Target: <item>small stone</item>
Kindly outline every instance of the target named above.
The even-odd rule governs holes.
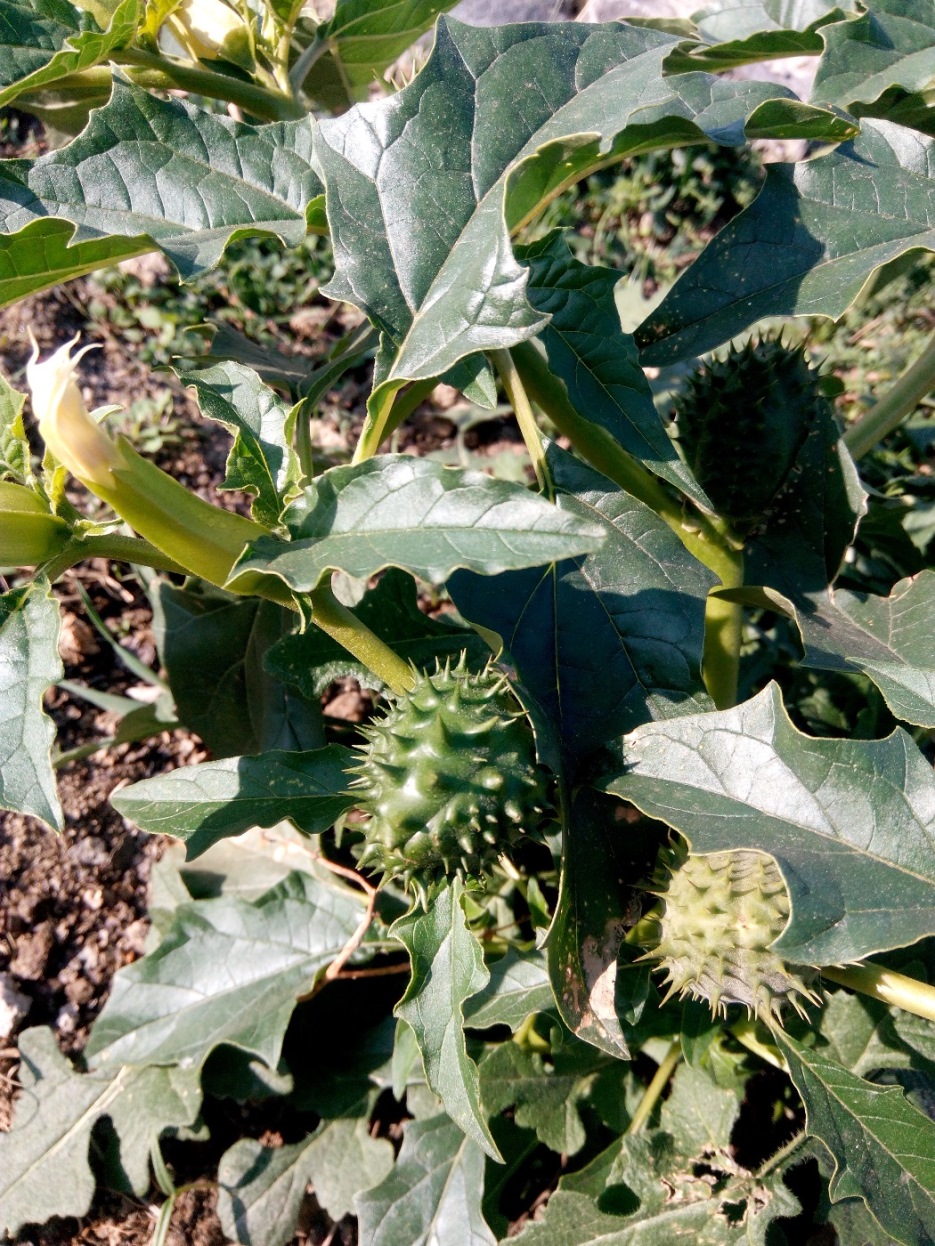
[[[8,1040],[28,1014],[31,1006],[31,1000],[25,995],[18,991],[11,975],[7,974],[0,974],[0,1040]]]

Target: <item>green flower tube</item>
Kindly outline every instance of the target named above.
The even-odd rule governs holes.
[[[123,436],[113,440],[88,412],[75,379],[77,364],[88,348],[71,355],[76,338],[40,364],[36,347],[27,368],[27,379],[40,432],[49,450],[82,484],[104,501],[143,538],[194,575],[222,587],[247,543],[269,534],[268,529],[251,520],[212,505],[187,490],[182,484],[138,454]]]
[[[0,566],[36,566],[52,558],[62,550],[69,539],[70,529],[62,519],[52,514],[39,496],[30,489],[12,482],[0,481]]]

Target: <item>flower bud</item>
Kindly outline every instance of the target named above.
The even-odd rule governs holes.
[[[37,347],[27,367],[27,378],[41,433],[50,451],[89,490],[111,506],[140,536],[192,573],[216,585],[224,585],[236,560],[248,543],[269,534],[267,529],[254,521],[209,504],[137,453],[122,436],[115,442],[88,412],[75,380],[76,365],[88,348],[70,355],[76,338],[39,364]]]
[[[41,564],[59,553],[69,539],[70,531],[68,525],[59,517],[51,514],[44,502],[33,490],[12,482],[0,481],[0,566],[33,566]]]
[[[221,0],[183,0],[166,20],[165,26],[192,58],[204,60],[224,59],[250,72],[255,64],[248,29],[241,16]]]

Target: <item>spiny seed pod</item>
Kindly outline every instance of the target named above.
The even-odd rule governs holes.
[[[803,351],[776,340],[761,340],[737,349],[731,348],[723,358],[710,360],[690,380],[676,410],[679,439],[692,470],[720,515],[740,528],[752,527],[766,517],[770,508],[790,476],[808,432],[827,409],[827,401],[820,392],[818,371],[810,367]]]
[[[536,831],[548,804],[546,777],[537,764],[531,727],[503,674],[488,666],[480,675],[469,672],[463,653],[459,664],[417,674],[413,688],[390,704],[383,715],[363,730],[366,737],[352,786],[361,810],[370,814],[361,864],[383,872],[386,878],[399,878],[422,894],[433,881],[444,876],[479,877],[516,842],[522,832]]]
[[[666,1000],[675,994],[707,1001],[713,1012],[725,1014],[729,1004],[743,1005],[749,1014],[768,1022],[781,1023],[781,1007],[788,1002],[803,1016],[803,1001],[819,1002],[801,975],[808,970],[793,969],[771,946],[787,925],[790,907],[786,885],[772,857],[755,851],[735,850],[705,855],[689,855],[683,847],[664,847],[660,853],[653,892],[660,902],[641,924],[644,946],[650,948],[643,959],[656,960],[666,976],[669,987]]]

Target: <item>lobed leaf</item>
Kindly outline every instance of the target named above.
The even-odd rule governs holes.
[[[394,1163],[391,1143],[370,1136],[366,1119],[327,1121],[310,1137],[296,1144],[270,1148],[252,1139],[241,1139],[222,1156],[218,1172],[219,1186],[218,1213],[222,1229],[228,1238],[245,1246],[283,1246],[292,1239],[307,1186],[311,1183],[318,1203],[336,1221],[352,1210],[354,1196],[384,1180]]]
[[[549,447],[547,459],[560,511],[605,539],[593,553],[489,580],[459,571],[448,586],[460,611],[470,620],[499,636],[523,683],[546,712],[571,764],[580,763],[593,749],[648,718],[676,716],[709,705],[701,680],[705,600],[716,578],[687,552],[675,534],[652,510],[555,446]]]
[[[441,18],[429,62],[407,88],[383,100],[366,103],[320,124],[315,142],[338,271],[325,293],[360,307],[384,336],[363,444],[373,454],[388,431],[392,395],[405,381],[445,375],[461,360],[480,351],[505,348],[536,335],[548,321],[526,297],[527,272],[512,254],[510,235],[564,187],[628,152],[706,140],[737,145],[755,133],[820,130],[827,137],[853,132],[853,126],[800,104],[786,90],[760,83],[727,83],[696,74],[664,78],[661,64],[675,42],[671,35],[626,25],[528,24],[479,29]]]
[[[64,0],[0,0],[0,106],[7,105],[25,92],[48,87],[61,79],[107,60],[110,53],[132,41],[140,25],[144,6],[141,0],[122,0],[113,6],[107,29],[101,30],[91,16]]]
[[[814,739],[797,732],[786,714],[777,684],[771,684],[749,702],[727,711],[644,725],[624,739],[625,770],[601,784],[686,835],[694,852],[704,853],[739,848],[759,850],[775,857],[789,889],[792,907],[789,925],[774,945],[787,960],[818,965],[856,961],[876,951],[906,946],[935,931],[935,775],[909,735],[899,729],[882,741]]]
[[[202,414],[220,424],[234,435],[234,442],[227,461],[227,474],[220,488],[227,490],[243,490],[254,497],[252,514],[257,521],[271,528],[278,526],[284,504],[297,492],[301,474],[297,456],[292,445],[296,411],[286,406],[278,396],[252,369],[235,362],[225,362],[201,369],[177,372],[183,384],[194,387]]]
[[[405,1125],[402,1148],[394,1168],[381,1184],[355,1198],[360,1246],[397,1246],[404,1241],[409,1246],[495,1246],[496,1240],[484,1220],[481,1210],[484,1180],[484,1155],[479,1145],[464,1135],[446,1114],[419,1121],[411,1121]]]
[[[855,1076],[821,1051],[809,1049],[787,1034],[775,1031],[774,1038],[786,1057],[790,1075],[806,1106],[808,1132],[822,1142],[833,1156],[835,1167],[830,1186],[832,1201],[857,1196],[863,1198],[876,1220],[895,1241],[912,1246],[935,1239],[935,1124],[909,1103],[900,1088],[878,1086]]]
[[[175,911],[173,922],[155,951],[117,972],[110,996],[92,1031],[85,1053],[93,1066],[105,1069],[124,1064],[178,1064],[185,1068],[199,1068],[213,1049],[224,1042],[254,1054],[274,1069],[279,1057],[283,1036],[298,996],[311,989],[321,972],[342,950],[360,922],[364,910],[356,894],[323,885],[307,875],[295,874],[255,903],[225,897],[182,904]]]
[[[466,1001],[464,1008],[464,1025],[478,1029],[507,1024],[514,1033],[533,1013],[549,1011],[555,1007],[545,958],[539,950],[523,954],[511,947],[506,954],[489,966],[489,980],[483,989]]]
[[[92,1129],[103,1116],[110,1119],[119,1143],[119,1167],[134,1193],[141,1198],[150,1186],[150,1150],[166,1129],[192,1124],[202,1099],[197,1072],[171,1067],[121,1067],[105,1073],[77,1073],[60,1051],[51,1029],[35,1028],[24,1031],[17,1040],[22,1060],[18,1076],[22,1091],[15,1107],[11,1131],[0,1135],[0,1230],[14,1235],[24,1223],[42,1222],[53,1216],[83,1216],[90,1207],[97,1181],[88,1160]]]
[[[250,545],[231,573],[234,584],[242,573],[260,571],[277,575],[296,591],[310,592],[335,569],[363,579],[393,565],[431,582],[442,582],[460,566],[488,575],[594,549],[603,541],[604,532],[586,518],[563,512],[522,486],[472,471],[446,467],[433,460],[388,454],[354,466],[333,468],[316,479],[284,515],[294,539],[289,542],[264,537]]]
[[[845,16],[845,9],[828,0],[747,0],[713,0],[692,16],[697,38],[671,54],[667,62],[670,72],[701,69],[716,73],[760,61],[785,57],[815,55],[822,52],[823,44],[819,29]]]
[[[643,364],[662,365],[699,355],[734,337],[765,316],[786,315],[840,317],[876,269],[912,249],[935,250],[935,143],[891,122],[866,120],[859,136],[829,154],[792,166],[770,164],[763,189],[751,205],[719,232],[636,333]]]
[[[481,1100],[477,1068],[468,1054],[464,1031],[464,1002],[484,989],[489,977],[479,941],[467,925],[462,905],[463,886],[457,878],[433,897],[425,913],[418,909],[394,922],[389,933],[408,949],[412,970],[409,984],[394,1013],[411,1027],[421,1052],[427,1083],[442,1101],[447,1113],[465,1135],[492,1157],[501,1158],[487,1126],[485,1111]]]
[[[0,480],[10,479],[19,484],[32,485],[31,451],[26,436],[22,416],[26,396],[16,390],[0,374]]]
[[[58,604],[46,583],[40,580],[0,595],[0,808],[35,816],[56,830],[63,829],[63,816],[49,754],[56,728],[43,709],[43,698],[47,688],[60,679],[64,671],[58,649],[60,623]],[[0,547],[0,564],[4,558]]]
[[[74,244],[96,243],[102,264],[148,249],[146,240],[163,250],[185,277],[216,264],[229,240],[246,234],[271,233],[294,246],[306,235],[309,210],[322,190],[312,166],[312,118],[255,126],[205,111],[182,100],[163,100],[127,82],[115,78],[110,103],[93,113],[87,128],[68,145],[31,161],[0,161],[0,205],[3,211],[2,232],[10,236],[44,218],[56,217],[75,225]],[[53,259],[61,259],[60,233],[52,249]]]
[[[185,766],[138,782],[113,793],[112,803],[119,812],[143,831],[174,835],[186,842],[188,858],[196,857],[219,840],[241,834],[252,827],[270,828],[286,818],[307,835],[323,833],[356,802],[348,793],[348,768],[354,758],[350,749],[334,744],[309,752],[270,752],[251,757],[237,757]]]

